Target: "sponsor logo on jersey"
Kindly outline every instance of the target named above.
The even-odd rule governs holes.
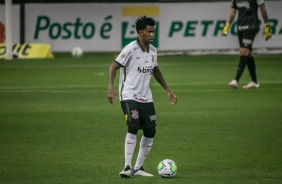
[[[131,113],[132,113],[131,116],[133,119],[138,119],[139,118],[138,111],[136,110],[132,110]]]
[[[136,95],[134,95],[134,97],[137,101],[141,102],[145,102],[149,100],[146,98],[140,97]]]
[[[244,46],[252,44],[252,40],[250,39],[243,39],[242,42],[246,45]]]
[[[136,69],[140,72],[138,73],[149,73],[151,76],[153,72],[153,69],[149,68],[143,68],[145,67],[141,68],[139,67]]]
[[[156,115],[150,115],[150,120],[152,121],[156,121]]]
[[[250,8],[250,6],[249,2],[245,1],[241,1],[243,2],[237,2],[236,4],[238,8],[243,8],[244,7],[248,9]]]
[[[246,30],[250,27],[247,25],[243,26],[238,26],[238,30]]]

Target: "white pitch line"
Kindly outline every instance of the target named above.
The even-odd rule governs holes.
[[[0,86],[0,90],[14,90],[29,89],[29,90],[36,89],[34,90],[39,89],[67,89],[84,88],[102,88],[106,86],[104,85],[100,85],[96,86],[98,85],[93,86],[87,85],[68,85],[64,86],[4,86],[6,87]]]
[[[192,86],[207,85],[219,85],[228,86],[228,82],[230,81],[226,81],[226,83],[220,82],[215,82],[211,83],[207,82],[193,82],[189,83],[191,82],[183,83],[168,83],[169,86]],[[282,81],[264,81],[260,82],[261,85],[266,84],[282,84]],[[160,85],[157,83],[153,83],[155,84],[151,84],[151,86],[156,86]],[[243,84],[244,84],[243,80],[242,82],[239,82]],[[246,80],[245,83],[248,83]]]
[[[101,91],[93,90],[84,91],[74,90],[35,90],[37,91],[31,90],[23,90],[11,91],[7,90],[9,91],[0,91],[0,93],[81,93],[79,94],[84,93],[101,93]],[[105,93],[106,95],[106,90]]]
[[[1,66],[0,64],[0,69],[41,69],[60,68],[93,68],[102,67],[100,68],[106,67],[110,67],[111,63],[107,64],[75,64],[69,63],[71,64],[51,65],[38,65],[34,66],[30,65],[26,65],[6,66]],[[165,66],[172,66],[177,67],[182,66],[187,67],[187,65],[194,65],[192,66],[199,65],[206,65],[204,66],[215,65],[229,65],[234,63],[229,61],[219,62],[209,62],[211,63],[206,62],[203,64],[203,62],[197,62],[197,60],[195,57],[195,61],[191,60],[187,62],[175,63],[174,62],[168,63],[162,63],[161,58],[160,61],[158,63],[160,67]],[[270,63],[273,64],[277,64],[281,65],[281,62],[279,61],[275,62]],[[262,65],[266,64],[269,65],[269,63],[265,62],[261,62],[258,64]]]
[[[12,88],[0,89],[0,93],[103,93],[107,94],[107,90],[106,88],[97,90],[90,87],[89,88],[85,88],[82,90],[75,88]],[[192,93],[197,92],[201,93],[224,92],[238,92],[253,91],[251,90],[241,88],[235,89],[231,89],[227,86],[222,86],[221,88],[215,89],[197,89],[193,88],[179,89],[172,90],[176,93],[180,92],[183,93],[187,92],[188,93]],[[282,89],[262,88],[258,88],[260,89],[253,89],[253,90],[258,92],[273,91],[282,91]],[[153,94],[156,93],[165,93],[165,91],[162,88],[153,90]]]
[[[271,91],[275,92],[276,91],[281,92],[282,90],[282,89],[269,89],[271,88],[265,89],[267,88],[263,89],[245,89],[241,88],[234,90],[235,89],[225,88],[222,88],[218,89],[200,89],[202,90],[197,89],[193,90],[194,89],[188,90],[190,89],[177,90],[179,89],[173,90],[176,93],[196,93],[194,92],[201,93],[212,93],[216,92],[220,93],[225,92],[242,92],[251,91],[253,90],[259,92]],[[106,97],[107,91],[105,90],[89,90],[85,91],[77,90],[14,90],[9,90],[1,91],[0,89],[0,93],[81,93],[104,93]],[[153,93],[165,93],[165,91],[163,90],[154,90]]]
[[[107,88],[107,85],[98,85],[92,84],[94,85],[71,85],[53,86],[0,86],[0,90],[26,90],[47,89],[77,89],[81,88],[88,89]],[[184,83],[168,83],[169,86],[191,86],[210,85],[222,85],[223,87],[228,86],[228,80],[226,83],[222,82],[208,83],[210,82],[196,82],[188,83],[190,82]],[[282,81],[264,81],[260,82],[261,85],[266,84],[282,84]],[[160,86],[158,83],[154,83],[150,85],[153,86]],[[100,73],[96,75],[103,75],[103,73]]]
[[[14,68],[19,69],[41,69],[58,68],[92,68],[97,67],[95,68],[100,67],[110,67],[110,64],[74,64],[76,65],[72,64],[68,64],[64,65],[49,65],[41,66],[43,65],[37,66],[29,66],[31,65],[25,66],[21,65],[13,66],[0,66],[0,69],[16,69]]]

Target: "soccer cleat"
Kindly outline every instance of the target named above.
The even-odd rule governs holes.
[[[238,86],[237,80],[233,79],[235,80],[232,80],[229,84],[230,87],[234,89],[236,89]]]
[[[259,88],[259,83],[256,83],[252,81],[253,82],[251,82],[246,85],[242,87],[245,89],[252,89]]]
[[[123,170],[118,174],[122,177],[123,177],[127,178],[130,177],[131,171],[131,169],[129,165],[128,165],[123,169],[125,170]]]
[[[136,176],[146,176],[148,177],[155,176],[149,173],[145,172],[143,166],[141,166],[140,169],[134,170],[132,172],[133,175]]]

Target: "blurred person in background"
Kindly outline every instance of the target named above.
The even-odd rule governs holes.
[[[247,65],[251,78],[251,82],[250,82],[242,88],[248,89],[255,88],[259,88],[259,83],[257,79],[255,62],[253,54],[253,50],[252,46],[256,35],[258,33],[259,29],[258,9],[260,9],[264,23],[263,35],[266,41],[272,37],[270,25],[268,21],[268,15],[265,4],[264,0],[232,0],[232,5],[227,18],[226,23],[222,31],[223,36],[228,36],[229,27],[233,21],[238,9],[238,23],[237,27],[239,43],[240,47],[240,59],[235,77],[229,84],[230,87],[236,89],[238,86],[239,81],[242,75],[246,65]]]

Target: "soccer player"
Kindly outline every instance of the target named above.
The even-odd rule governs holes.
[[[125,165],[123,170],[118,174],[122,177],[130,177],[131,174],[135,176],[153,176],[152,174],[145,172],[143,165],[145,160],[151,149],[156,131],[156,115],[151,90],[149,86],[152,74],[154,77],[166,91],[171,104],[177,104],[177,97],[172,92],[165,81],[157,61],[157,49],[151,44],[154,38],[155,24],[155,20],[150,17],[142,16],[137,19],[135,23],[136,25],[136,30],[138,34],[138,38],[127,45],[123,49],[112,64],[109,69],[108,94],[108,99],[111,104],[113,104],[114,100],[117,96],[114,87],[114,80],[118,69],[120,69],[119,90],[119,99],[127,125],[127,133],[125,139],[125,148],[124,152],[125,160]],[[143,134],[140,141],[140,146],[138,156],[134,168],[132,168],[132,158],[137,142],[137,134],[139,129],[143,129]]]
[[[239,43],[240,47],[240,60],[238,65],[237,72],[235,78],[229,84],[230,87],[236,89],[238,86],[239,80],[244,70],[246,65],[247,65],[252,81],[242,88],[248,89],[253,88],[259,88],[259,83],[257,79],[255,61],[253,56],[252,47],[254,39],[259,29],[258,10],[259,8],[263,18],[264,26],[263,35],[266,41],[272,37],[270,26],[268,22],[268,16],[264,0],[232,0],[232,6],[230,10],[227,18],[226,23],[222,31],[222,36],[227,36],[230,24],[233,22],[237,9],[238,11],[238,24],[237,26]]]

